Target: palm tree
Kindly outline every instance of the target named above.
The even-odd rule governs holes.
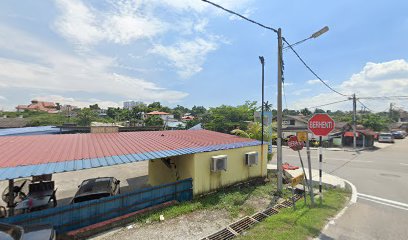
[[[264,103],[264,111],[267,112],[271,111],[272,109],[272,104],[271,104],[267,101],[265,102]]]
[[[246,131],[239,129],[235,129],[230,132],[233,134],[242,137],[254,139],[261,141],[262,139],[262,127],[261,123],[257,122],[253,122],[251,123],[250,123],[247,130]],[[271,135],[272,129],[272,125],[271,125],[264,127],[264,141],[268,142],[269,141],[273,138],[272,133]]]

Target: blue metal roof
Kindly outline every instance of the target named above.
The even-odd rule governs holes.
[[[100,167],[116,165],[135,162],[150,160],[161,158],[177,156],[181,155],[215,151],[239,148],[244,147],[260,145],[262,142],[254,140],[254,141],[241,142],[226,144],[213,145],[201,147],[189,148],[182,148],[175,150],[168,150],[151,152],[147,152],[135,154],[130,154],[115,156],[110,156],[98,158],[93,158],[60,162],[56,162],[33,165],[11,167],[5,168],[0,168],[0,180],[14,179],[41,175],[44,174],[49,174],[67,172]]]
[[[0,136],[22,136],[33,135],[52,134],[56,134],[60,133],[60,129],[55,127],[56,126],[41,126],[37,127],[30,127],[18,128],[14,128],[0,129]]]

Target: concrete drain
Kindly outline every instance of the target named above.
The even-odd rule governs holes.
[[[292,201],[286,200],[281,203],[274,206],[275,207],[268,208],[261,212],[256,213],[251,216],[247,216],[229,225],[228,227],[224,228],[217,232],[212,234],[209,236],[202,239],[203,240],[225,240],[232,239],[236,236],[241,234],[252,227],[255,224],[262,221],[268,217],[273,215],[278,214],[280,209],[291,207],[293,206]],[[303,196],[295,193],[295,201],[299,200]]]

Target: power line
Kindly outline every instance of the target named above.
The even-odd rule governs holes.
[[[326,106],[335,104],[343,102],[349,101],[349,99],[345,99],[347,100],[343,100],[329,103],[321,105],[310,107],[307,108],[316,108]]]
[[[359,99],[374,99],[372,100],[379,99],[407,99],[408,97],[408,96],[381,96],[371,97],[367,96],[369,97],[359,97]]]
[[[337,91],[330,86],[317,75],[315,71],[313,71],[301,57],[294,49],[290,44],[285,38],[282,38],[285,43],[289,45],[288,46],[294,53],[307,69],[321,82],[328,88],[332,91],[342,96],[344,96],[346,97],[350,95],[346,95]]]
[[[250,22],[255,24],[266,29],[273,31],[276,33],[278,32],[277,30],[271,27],[266,26],[258,22],[248,18],[242,15],[231,10],[225,8],[217,4],[207,0],[202,0],[202,1],[210,4],[218,8],[230,13],[231,14],[238,16],[243,19]]]
[[[364,108],[370,110],[368,111],[374,112],[364,104],[358,99],[357,100]]]
[[[258,22],[248,18],[242,15],[231,10],[225,8],[217,4],[207,0],[202,0],[202,1],[210,4],[229,13],[237,16],[245,20],[257,25],[261,27],[272,31],[276,33],[278,32],[277,30],[271,27],[266,26]],[[330,86],[325,82],[317,75],[315,71],[312,70],[300,56],[293,48],[291,44],[283,37],[282,38],[282,39],[295,54],[308,70],[320,81],[327,87],[332,91],[340,95],[345,97],[350,96],[341,93],[337,91]],[[306,39],[293,44],[296,45],[308,39]]]

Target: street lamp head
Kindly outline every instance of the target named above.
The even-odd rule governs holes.
[[[259,57],[261,64],[264,64],[264,57],[263,56],[259,56]]]
[[[324,27],[320,30],[316,32],[311,35],[311,38],[316,38],[325,33],[328,31],[329,31],[329,27],[327,26]]]

